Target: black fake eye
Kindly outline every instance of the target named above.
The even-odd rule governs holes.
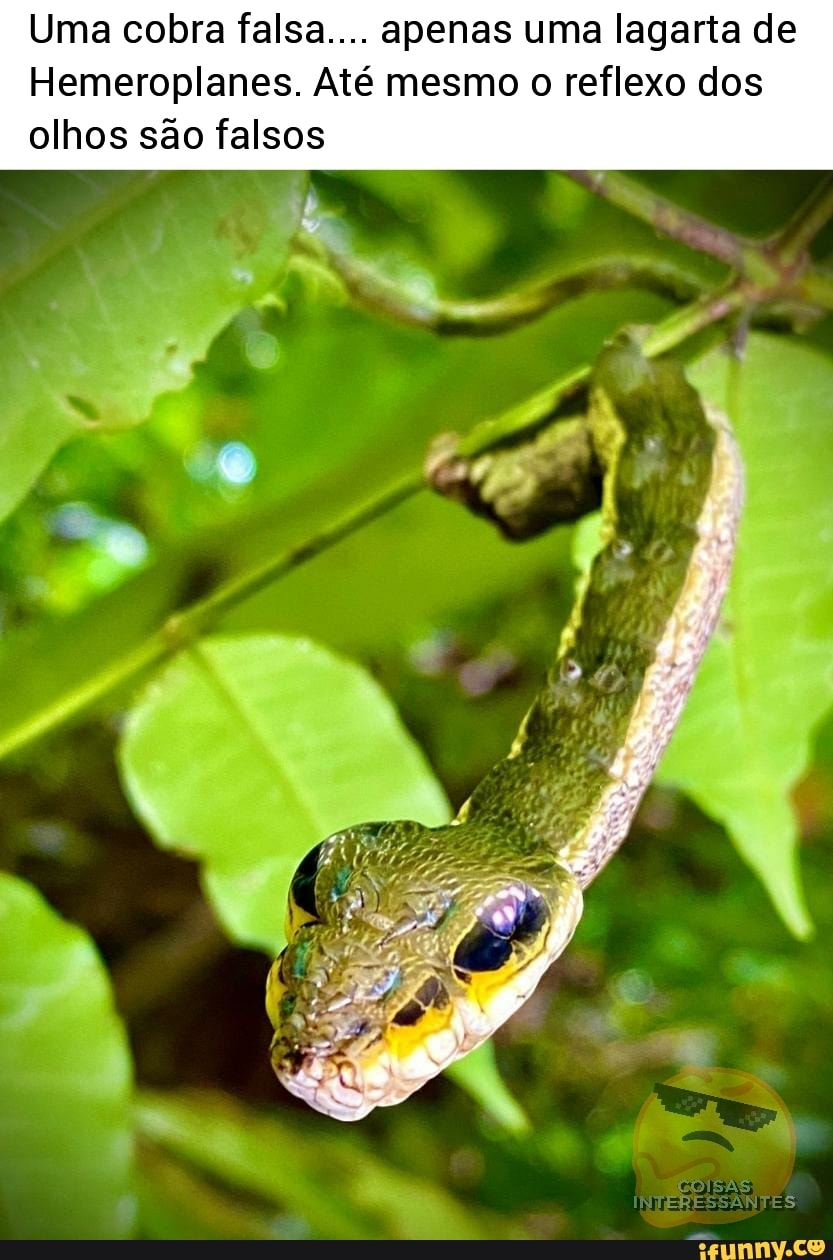
[[[499,970],[509,959],[512,951],[511,942],[505,938],[496,935],[488,928],[479,924],[463,938],[457,947],[454,957],[454,967],[456,972],[478,972]]]
[[[486,899],[476,911],[477,923],[458,944],[454,957],[454,967],[457,972],[478,972],[498,970],[508,962],[515,945],[531,940],[539,934],[548,919],[546,904],[541,894],[525,885],[513,884]]]
[[[394,1016],[392,1022],[399,1026],[411,1026],[418,1022],[432,1006],[440,1011],[448,1006],[449,1000],[447,991],[437,977],[431,976],[426,979],[415,993],[413,998],[404,1004]]]
[[[315,899],[315,883],[318,871],[319,860],[324,841],[321,842],[308,852],[297,868],[290,885],[289,895],[290,905],[295,907],[310,918],[318,918],[318,912]]]

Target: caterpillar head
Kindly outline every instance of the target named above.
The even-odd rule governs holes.
[[[555,864],[542,848],[526,854],[521,845],[471,822],[431,830],[412,821],[360,825],[332,835],[306,855],[292,879],[287,907],[287,945],[269,972],[266,1007],[274,1027],[272,1064],[283,1085],[317,1109],[340,1119],[359,1119],[375,1106],[399,1102],[457,1058],[485,1040],[531,993],[544,971],[568,943],[581,912],[581,893],[572,874]]]

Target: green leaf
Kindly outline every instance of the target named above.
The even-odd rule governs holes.
[[[135,1210],[132,1183],[131,1062],[124,1030],[115,1012],[106,972],[92,943],[83,931],[60,918],[31,886],[7,874],[0,874],[0,1209],[0,1235],[18,1239],[103,1239],[128,1237],[132,1232]]]
[[[509,1237],[515,1233],[498,1217],[465,1205],[438,1185],[401,1170],[372,1153],[359,1135],[326,1122],[300,1124],[259,1114],[212,1094],[168,1095],[144,1093],[138,1105],[138,1125],[143,1136],[206,1172],[215,1182],[224,1183],[303,1217],[318,1236],[329,1239],[477,1239]]]
[[[164,571],[157,569],[145,572],[67,618],[34,620],[11,635],[0,636],[0,692],[4,696],[0,723],[0,758],[18,742],[23,742],[48,729],[61,709],[92,689],[94,695],[98,675],[110,667],[117,672],[120,660],[142,650],[142,645],[157,628],[182,591],[182,569],[173,563]],[[96,661],[97,671],[90,671],[90,661]]]
[[[464,175],[451,171],[380,171],[342,171],[337,177],[366,191],[395,210],[410,230],[427,237],[433,268],[441,267],[458,276],[482,264],[500,240],[501,226],[492,208],[467,185]]]
[[[519,1136],[532,1130],[529,1118],[509,1090],[501,1076],[496,1059],[493,1040],[489,1040],[465,1057],[452,1064],[447,1070],[447,1074],[457,1085],[468,1093],[498,1125],[509,1133]]]
[[[296,1226],[303,1223],[292,1217],[283,1219],[272,1210],[260,1211],[250,1203],[210,1183],[194,1171],[153,1144],[145,1143],[141,1146],[137,1182],[139,1209],[139,1231],[143,1238],[176,1240],[265,1239],[306,1236],[308,1231],[300,1232]]]
[[[810,764],[812,734],[833,700],[833,500],[829,486],[833,461],[833,363],[818,352],[783,339],[753,335],[730,407],[727,403],[730,367],[723,354],[711,354],[692,371],[691,380],[703,394],[731,413],[746,465],[747,497],[730,591],[724,608],[722,626],[710,646],[682,720],[663,761],[660,778],[683,788],[706,813],[724,823],[742,856],[758,874],[787,925],[798,937],[812,931],[799,881],[796,856],[797,823],[789,792]]]
[[[183,388],[195,363],[234,313],[266,292],[286,263],[290,239],[299,222],[305,187],[303,175],[289,172],[33,172],[5,172],[0,180],[0,236],[2,320],[0,327],[0,353],[3,418],[0,424],[0,520],[21,499],[56,449],[72,435],[93,425],[108,429],[143,421],[158,393]]]
[[[202,859],[206,890],[231,938],[273,951],[283,943],[282,929],[287,887],[297,863],[314,844],[341,827],[367,819],[413,817],[434,826],[448,819],[450,810],[442,790],[381,689],[363,669],[306,640],[266,635],[208,638],[173,661],[148,688],[129,718],[121,748],[121,769],[126,790],[138,814],[159,844]]]

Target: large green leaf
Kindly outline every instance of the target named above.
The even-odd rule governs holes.
[[[120,751],[124,784],[136,810],[159,844],[203,859],[205,887],[226,929],[235,941],[274,950],[283,943],[282,924],[287,887],[296,864],[314,844],[341,827],[367,819],[414,817],[432,826],[447,820],[450,811],[445,796],[378,685],[361,668],[308,641],[278,636],[211,637],[175,659],[148,688],[129,718]]]
[[[440,1186],[400,1170],[371,1152],[358,1134],[327,1125],[293,1123],[289,1117],[277,1119],[257,1114],[216,1095],[166,1095],[145,1093],[138,1102],[139,1132],[159,1146],[209,1174],[214,1182],[227,1185],[302,1217],[318,1236],[329,1239],[480,1239],[518,1236],[518,1232],[497,1217],[461,1202]]]
[[[262,295],[282,270],[301,211],[305,185],[303,176],[292,172],[34,172],[4,173],[0,179],[0,302],[0,391],[4,403],[0,426],[0,520],[11,510],[61,443],[88,426],[117,427],[144,420],[156,395],[185,385],[195,360],[204,356],[212,339],[239,308]]]
[[[88,936],[56,915],[29,884],[0,873],[0,1222],[1,1235],[19,1239],[67,1238],[103,1239],[127,1237],[132,1231],[135,1212],[132,1179],[131,1063],[124,1030],[116,1015],[105,970]]]
[[[736,390],[729,395],[727,358],[710,354],[690,375],[704,395],[730,411],[743,452],[747,478],[747,498],[730,589],[720,629],[708,651],[679,728],[661,765],[661,779],[680,786],[709,814],[725,824],[740,852],[761,878],[788,926],[799,936],[807,935],[811,926],[799,885],[795,850],[797,826],[789,792],[809,764],[812,733],[833,700],[833,546],[833,363],[821,354],[793,342],[757,335],[751,338]]]

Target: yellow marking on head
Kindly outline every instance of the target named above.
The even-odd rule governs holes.
[[[470,996],[482,1009],[486,1010],[496,995],[511,986],[512,982],[522,968],[518,966],[514,959],[510,959],[502,968],[492,971],[476,972],[470,973],[470,979],[466,981],[466,988]]]
[[[288,899],[285,920],[285,935],[288,942],[292,941],[302,926],[319,921],[315,917],[297,905],[290,892]]]
[[[452,1009],[450,1004],[441,1010],[432,1005],[414,1024],[404,1025],[389,1024],[385,1031],[385,1041],[391,1055],[399,1059],[404,1059],[422,1044],[427,1037],[448,1027],[451,1021]]]
[[[273,1027],[277,1028],[280,1018],[280,1004],[287,991],[287,987],[280,978],[280,968],[281,962],[280,958],[273,963],[268,974],[266,989],[266,1010]]]

